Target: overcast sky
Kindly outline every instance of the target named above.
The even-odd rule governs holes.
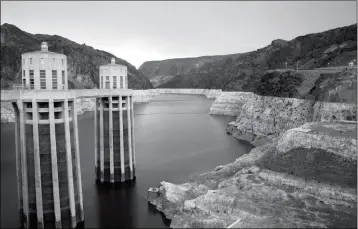
[[[59,35],[81,44],[85,43],[97,49],[102,49],[128,61],[138,67],[145,61],[173,58],[239,53],[255,50],[270,44],[272,40],[279,39],[290,40],[298,36],[348,25],[356,23],[357,2],[331,1],[321,1],[313,2],[295,1],[261,2],[257,1],[197,2],[190,1],[174,2],[119,2],[111,1],[107,2],[83,1],[79,2],[63,1],[59,2],[41,1],[36,2],[22,1],[1,1],[1,24],[6,23],[13,24],[26,32]]]

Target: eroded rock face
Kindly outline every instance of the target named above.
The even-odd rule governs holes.
[[[352,104],[320,102],[293,98],[269,97],[255,95],[239,108],[237,113],[239,114],[236,121],[229,123],[227,127],[227,133],[238,139],[246,140],[256,146],[268,141],[271,141],[279,136],[280,134],[289,129],[297,127],[307,122],[320,121],[336,122],[343,121],[351,121],[356,120],[356,105]]]
[[[14,122],[15,118],[15,115],[14,110],[11,103],[9,102],[1,102],[1,123],[9,123]]]
[[[249,101],[255,98],[257,96],[253,93],[249,92],[222,92],[215,100],[210,108],[209,114],[220,115],[238,116],[242,110],[242,106]]]
[[[249,153],[237,159],[234,163],[217,167],[214,171],[202,174],[187,183],[179,185],[162,182],[160,187],[161,193],[152,203],[170,219],[172,219],[171,227],[176,228],[211,227],[227,227],[239,219],[235,226],[240,228],[261,227],[356,227],[357,207],[356,186],[357,174],[356,170],[357,162],[356,157],[346,157],[345,154],[331,152],[350,152],[351,155],[356,154],[356,148],[340,142],[349,142],[353,144],[356,140],[352,130],[356,128],[356,124],[342,123],[309,123],[301,127],[287,131],[283,136],[272,143],[255,148]],[[322,144],[306,147],[304,143],[312,141],[312,135],[327,136],[327,139],[321,139]],[[299,140],[303,144],[288,148],[283,146],[290,142],[294,142],[297,136],[290,132],[302,134]]]

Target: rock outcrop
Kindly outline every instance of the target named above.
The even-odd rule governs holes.
[[[161,182],[158,196],[150,201],[170,219],[172,228],[198,228],[227,227],[236,221],[235,228],[262,227],[270,228],[295,227],[357,227],[357,204],[356,187],[357,183],[356,132],[356,124],[344,123],[307,123],[299,128],[291,129],[287,131],[273,142],[253,149],[250,153],[244,155],[231,164],[217,167],[214,171],[202,174],[194,178],[189,182],[177,185],[166,182]]]
[[[209,114],[220,115],[237,116],[241,113],[242,107],[244,104],[256,97],[257,96],[253,93],[249,92],[222,92],[216,99],[213,103],[210,108]]]
[[[255,96],[242,106],[236,121],[230,122],[227,128],[227,133],[238,139],[246,140],[256,146],[265,143],[269,140],[273,140],[286,130],[298,127],[307,122],[316,122],[327,121],[331,122],[344,121],[356,121],[356,117],[357,109],[355,104],[354,104],[319,102],[316,101],[290,98],[270,97],[262,96]]]

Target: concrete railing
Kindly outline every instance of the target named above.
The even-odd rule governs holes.
[[[45,97],[43,98],[49,97],[66,95],[67,94],[71,94],[71,96],[75,96],[77,98],[92,98],[106,96],[131,95],[133,90],[129,89],[77,89],[75,90],[1,90],[1,101],[15,101],[22,97],[28,97],[35,96],[38,98]]]
[[[92,98],[113,95],[111,96],[122,95],[128,95],[133,94],[135,97],[136,93],[132,93],[138,90],[126,89],[72,89],[68,90],[1,90],[1,101],[15,101],[20,98],[20,95],[33,95],[36,91],[36,96],[49,96],[55,93],[66,93],[71,92],[75,93],[75,98]],[[220,89],[150,89],[146,90],[140,90],[141,91],[147,93],[152,96],[159,94],[202,94],[208,97],[215,97],[221,94],[222,90]]]
[[[13,90],[22,90],[22,84],[13,84]]]

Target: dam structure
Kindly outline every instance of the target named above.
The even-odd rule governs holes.
[[[15,112],[16,169],[18,192],[18,204],[20,212],[20,223],[22,228],[74,228],[82,225],[84,217],[78,129],[76,106],[76,99],[87,98],[96,98],[95,126],[94,135],[96,140],[94,143],[96,180],[102,182],[122,182],[135,179],[135,167],[134,122],[132,90],[127,89],[128,82],[126,66],[115,64],[114,59],[106,67],[109,72],[103,71],[101,75],[105,76],[113,70],[111,77],[110,87],[106,87],[107,83],[103,83],[99,89],[68,90],[66,55],[49,52],[47,42],[42,42],[40,51],[22,54],[22,85],[20,90],[1,92],[1,101],[11,102]],[[116,84],[117,79],[119,83],[117,88]]]
[[[41,51],[22,54],[23,78],[23,88],[28,90],[20,90],[17,99],[12,104],[15,111],[15,121],[17,176],[20,212],[20,222],[24,228],[73,228],[84,220],[79,149],[75,93],[62,89],[67,89],[67,83],[63,83],[67,75],[67,69],[65,65],[66,57],[62,54],[48,52],[47,42],[42,42]]]
[[[133,95],[130,93],[119,95],[109,95],[97,98],[95,102],[95,162],[96,180],[101,183],[108,183],[122,182],[135,179],[135,157],[134,132]],[[115,59],[112,57],[111,64],[100,66],[100,88],[111,89],[128,89],[127,67],[119,64],[115,64]]]

